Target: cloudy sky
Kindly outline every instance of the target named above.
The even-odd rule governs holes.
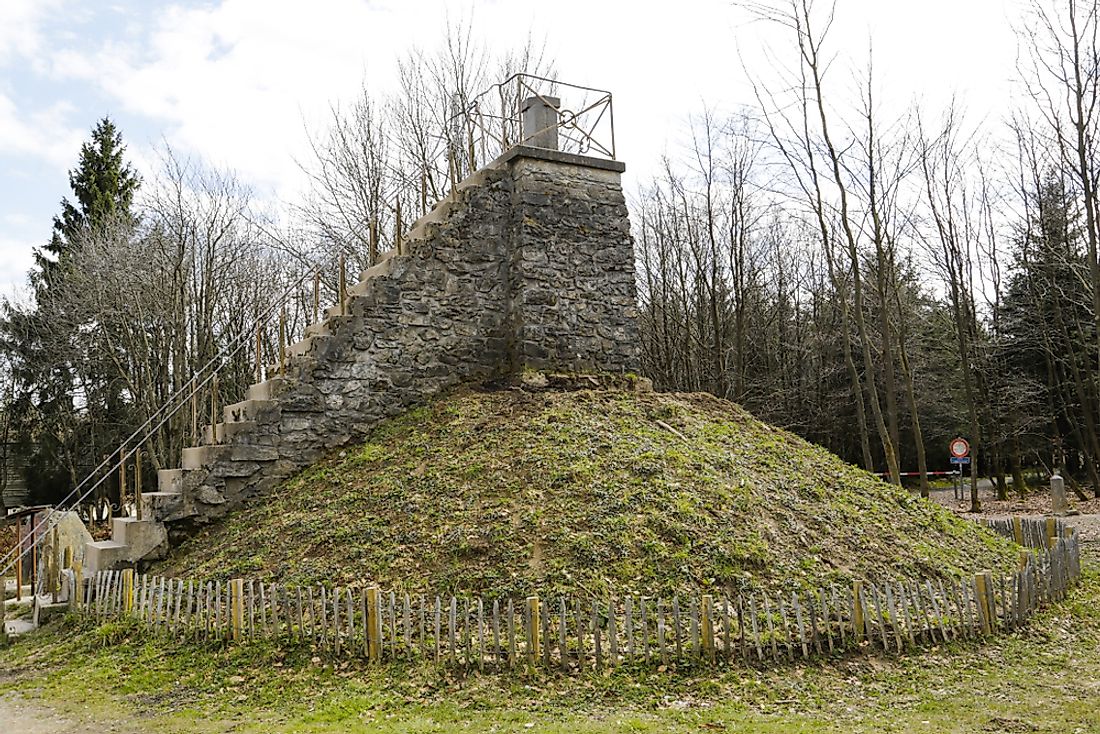
[[[154,146],[165,140],[177,150],[234,170],[262,196],[276,202],[293,200],[303,185],[296,161],[306,159],[306,129],[322,118],[329,104],[353,97],[362,84],[379,91],[392,87],[397,56],[412,46],[432,47],[440,37],[446,18],[471,20],[483,42],[505,49],[521,44],[528,33],[545,42],[562,79],[613,91],[620,158],[628,163],[628,186],[654,171],[663,152],[677,151],[688,117],[706,105],[727,110],[753,101],[747,71],[760,80],[770,75],[766,46],[783,54],[782,41],[728,0],[613,2],[609,0],[310,0],[0,0],[0,295],[23,282],[33,248],[45,242],[80,146],[97,119],[109,114],[122,129],[132,160],[143,171],[151,164]],[[881,97],[898,106],[917,98],[935,106],[956,95],[964,100],[972,117],[997,120],[1009,111],[1017,45],[1012,30],[1018,0],[839,0],[833,41],[843,63],[863,60],[872,39]],[[851,81],[836,73],[837,99],[853,92]]]

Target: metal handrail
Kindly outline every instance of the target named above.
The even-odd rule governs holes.
[[[312,266],[249,324],[248,328],[238,334],[187,381],[186,386],[181,388],[154,412],[108,456],[120,456],[119,460],[112,465],[109,458],[105,459],[59,502],[49,510],[46,516],[30,529],[31,543],[24,552],[18,546],[0,557],[0,576],[6,575],[19,560],[45,539],[46,535],[56,523],[61,513],[56,509],[66,505],[77,506],[101,485],[162,427],[193,399],[198,393],[215,379],[223,367],[246,346],[251,344],[253,336],[276,312],[284,308],[290,297],[301,286],[320,272],[320,266]],[[109,470],[73,501],[73,497],[101,471],[110,465]],[[210,371],[200,382],[199,377]]]

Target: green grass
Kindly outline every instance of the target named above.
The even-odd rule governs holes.
[[[147,637],[136,628],[117,624],[95,627],[71,619],[53,625],[0,651],[0,696],[16,692],[25,700],[116,730],[172,732],[441,732],[462,730],[504,732],[984,732],[1100,732],[1100,575],[1094,567],[1068,601],[1039,615],[1027,630],[989,640],[934,648],[899,657],[863,655],[768,670],[734,668],[712,673],[629,671],[573,678],[539,675],[485,675],[459,678],[432,667],[363,668],[351,663],[335,666],[309,648],[282,650],[258,644],[190,646]]]
[[[463,389],[381,425],[363,444],[342,450],[282,485],[264,499],[196,535],[153,571],[177,576],[262,578],[297,584],[359,584],[368,579],[399,591],[438,593],[469,592],[518,597],[530,592],[666,594],[765,587],[777,589],[900,575],[915,577],[971,573],[979,568],[1011,569],[1016,561],[1012,545],[932,503],[886,484],[787,432],[767,426],[733,404],[706,395],[637,393],[626,390],[527,390],[512,386],[497,389]]]

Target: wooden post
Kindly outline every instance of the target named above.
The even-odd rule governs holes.
[[[84,587],[83,582],[82,564],[79,561],[72,564],[73,576],[73,583],[70,592],[70,607],[75,609],[80,607]]]
[[[378,230],[378,222],[377,217],[372,217],[370,224],[369,235],[369,261],[371,266],[376,265],[378,261],[379,253]]]
[[[312,318],[311,323],[319,323],[320,284],[320,273],[319,271],[314,274],[313,286]]]
[[[338,291],[339,306],[341,315],[347,315],[346,304],[346,268],[345,255],[340,253],[339,258]]]
[[[278,355],[279,361],[279,374],[285,374],[286,360],[286,344],[287,340],[286,327],[286,310],[284,306],[280,311],[279,318],[279,351]]]
[[[1019,545],[1024,545],[1024,536],[1022,518],[1018,516],[1014,516],[1012,519],[1012,525],[1014,541]]]
[[[135,514],[138,521],[143,520],[142,503],[142,497],[143,493],[142,482],[142,452],[139,448],[135,453],[135,486],[134,490],[135,504]]]
[[[23,557],[23,536],[22,532],[23,526],[23,521],[21,518],[16,520],[16,560],[15,565],[16,587],[16,601],[21,603],[22,597],[23,565],[22,561]]]
[[[1045,519],[1045,532],[1046,540],[1045,547],[1052,548],[1057,539],[1058,535],[1057,526],[1057,520],[1051,516]]]
[[[58,528],[55,524],[51,530],[51,560],[50,558],[51,571],[49,579],[52,603],[57,604],[60,587],[61,572],[60,555],[60,544]]]
[[[702,641],[703,652],[712,665],[715,661],[714,631],[713,626],[713,596],[708,594],[702,596],[701,617]]]
[[[366,623],[368,656],[368,660],[373,663],[379,663],[381,659],[380,645],[381,639],[381,616],[380,612],[381,600],[381,593],[379,587],[372,586],[367,589],[367,618]]]
[[[128,615],[133,609],[134,597],[134,571],[131,567],[122,571],[122,611]]]
[[[212,439],[216,438],[216,431],[215,427],[217,422],[218,388],[219,379],[217,374],[212,377],[211,386],[211,409],[210,418]]]
[[[263,381],[262,335],[262,325],[257,321],[255,332],[255,381],[258,383]]]
[[[242,639],[244,624],[244,590],[243,579],[237,578],[230,581],[231,613],[231,637],[233,641],[238,641]]]
[[[395,216],[395,228],[394,241],[397,254],[402,254],[403,236],[402,228],[403,228],[401,205],[400,199],[398,199],[396,203]]]
[[[527,632],[527,656],[529,666],[533,668],[537,663],[539,658],[540,642],[540,608],[538,596],[529,596],[526,600],[528,629]]]
[[[126,468],[126,462],[127,456],[121,447],[119,453],[120,457],[119,472],[119,512],[121,516],[125,510],[126,493],[127,489]]]
[[[198,399],[197,386],[191,396],[191,430],[191,439],[193,445],[198,444]]]
[[[989,572],[982,571],[974,576],[974,589],[980,617],[980,622],[982,633],[987,636],[991,634],[992,630],[991,623],[991,610],[988,603],[988,596],[987,575]]]
[[[859,580],[853,581],[853,590],[852,594],[853,602],[853,633],[857,645],[862,642],[865,628],[865,614],[863,606],[863,582]]]

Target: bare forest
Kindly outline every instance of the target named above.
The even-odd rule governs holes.
[[[809,0],[739,3],[751,21],[780,31],[783,42],[769,49],[781,78],[756,83],[754,99],[723,99],[693,113],[684,140],[648,180],[637,181],[631,199],[644,370],[660,390],[713,392],[896,483],[903,473],[947,469],[947,441],[958,434],[969,438],[977,474],[993,477],[1001,493],[1023,488],[1025,471],[1061,468],[1080,495],[1100,494],[1100,209],[1100,150],[1100,15],[1096,2],[1038,0],[1018,19],[1018,97],[1006,101],[1001,118],[971,121],[962,102],[940,110],[882,102],[870,48],[856,63],[842,63],[830,36],[834,7]],[[143,425],[158,427],[126,469],[131,474],[173,467],[204,424],[280,361],[280,343],[296,340],[337,294],[455,184],[494,156],[478,145],[462,113],[476,96],[518,71],[553,79],[556,63],[538,42],[503,51],[478,43],[469,25],[450,26],[437,48],[413,50],[398,61],[398,90],[381,96],[368,87],[330,109],[325,126],[310,131],[311,155],[300,163],[309,191],[300,201],[276,208],[229,173],[162,146],[159,168],[138,175],[126,161],[122,135],[106,120],[98,126],[70,177],[75,198],[61,207],[53,240],[39,250],[26,297],[5,302],[0,327],[8,475],[17,458],[35,502],[57,502],[90,474],[103,480],[87,500],[118,507],[119,481],[111,460],[124,440]],[[197,379],[210,364],[222,365],[215,380]],[[168,416],[160,408],[173,401],[184,407]],[[500,107],[515,107],[502,90]]]

